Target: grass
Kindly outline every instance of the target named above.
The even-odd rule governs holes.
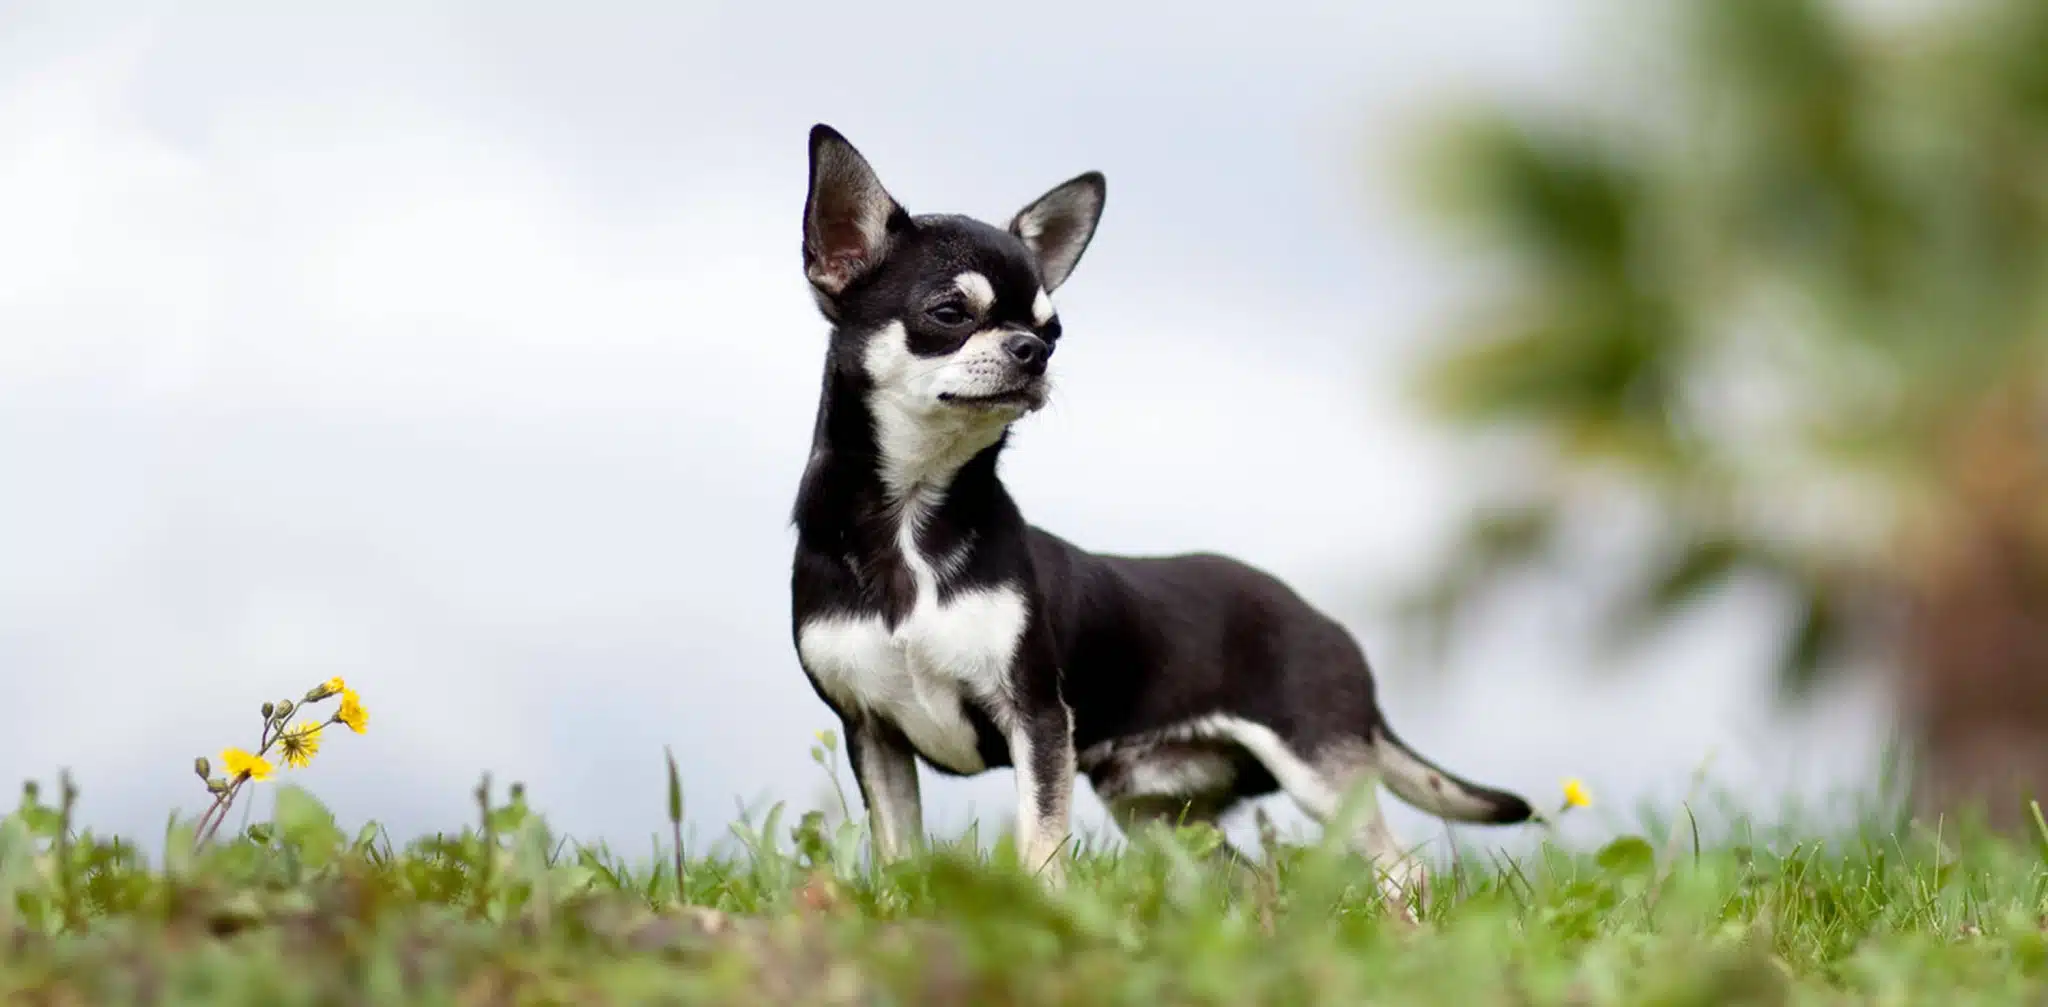
[[[1468,855],[1438,875],[1422,925],[1405,926],[1382,909],[1366,865],[1332,848],[1267,846],[1253,865],[1217,862],[1215,832],[1197,828],[1141,835],[1119,850],[1077,850],[1068,887],[1053,892],[1011,866],[1003,842],[991,854],[966,841],[877,872],[867,866],[860,829],[813,814],[736,825],[736,853],[685,858],[666,841],[637,858],[562,840],[519,794],[497,798],[485,786],[464,830],[397,844],[373,826],[346,833],[307,791],[280,786],[272,819],[193,850],[193,822],[174,820],[155,863],[129,843],[70,829],[68,782],[53,803],[31,787],[0,827],[0,994],[7,1003],[507,1003],[1134,1003],[1524,1004],[2041,1003],[2048,960],[2044,845],[1948,836],[1909,823],[1878,823],[1829,843],[1775,837],[1700,849],[1689,829],[1621,839],[1594,853],[1548,848],[1516,862]]]

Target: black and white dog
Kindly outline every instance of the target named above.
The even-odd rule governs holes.
[[[1382,863],[1393,896],[1422,878],[1370,801],[1377,780],[1432,815],[1470,822],[1515,823],[1532,817],[1525,800],[1454,777],[1415,754],[1386,727],[1364,655],[1347,632],[1270,575],[1219,555],[1136,558],[1091,554],[1025,522],[996,473],[1009,425],[1047,402],[1049,364],[1063,333],[1051,298],[1089,245],[1105,202],[1105,178],[1091,171],[1056,187],[998,228],[960,215],[911,216],[889,195],[865,159],[833,128],[812,128],[802,259],[819,308],[832,326],[813,441],[793,517],[798,533],[792,580],[795,645],[818,695],[840,716],[879,857],[892,859],[923,839],[916,757],[942,772],[963,776],[1013,765],[1018,787],[1018,852],[1058,879],[1075,774],[1083,772],[1126,829],[1148,820],[1210,820],[1245,799],[1283,789],[1311,815],[1328,823],[1347,791],[1363,794],[1352,846]]]

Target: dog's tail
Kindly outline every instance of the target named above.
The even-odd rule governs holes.
[[[1374,749],[1386,785],[1404,802],[1437,817],[1454,821],[1489,824],[1512,824],[1526,821],[1534,817],[1534,810],[1526,800],[1512,793],[1480,785],[1460,778],[1431,763],[1401,741],[1385,724],[1381,722],[1375,730]]]

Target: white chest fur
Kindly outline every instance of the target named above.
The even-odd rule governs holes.
[[[953,475],[972,457],[998,442],[1014,412],[948,407],[940,394],[972,389],[958,383],[986,371],[960,355],[938,367],[911,354],[903,325],[895,322],[870,336],[863,363],[875,386],[866,402],[876,430],[880,482],[900,506],[895,546],[916,587],[912,612],[892,629],[878,616],[830,616],[804,622],[798,632],[798,651],[805,668],[837,706],[868,711],[893,723],[928,761],[956,772],[973,773],[986,769],[964,702],[972,701],[1004,711],[1011,667],[1029,616],[1026,597],[1014,587],[996,586],[959,591],[941,602],[938,586],[943,575],[957,571],[968,558],[965,545],[952,556],[927,557],[918,546],[923,521],[937,510]],[[977,337],[993,353],[992,338]]]
[[[836,704],[868,710],[896,725],[925,759],[956,772],[975,773],[985,768],[972,724],[965,715],[963,699],[999,703],[1027,616],[1025,600],[1016,590],[1004,587],[960,592],[942,604],[926,594],[909,617],[890,630],[880,617],[825,617],[802,625],[797,646],[804,665]]]

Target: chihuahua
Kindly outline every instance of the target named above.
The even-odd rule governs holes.
[[[1403,800],[1445,820],[1513,824],[1533,817],[1523,798],[1452,776],[1409,749],[1386,725],[1365,656],[1347,631],[1271,575],[1219,554],[1131,557],[1090,553],[1026,522],[997,474],[1010,425],[1046,404],[1063,325],[1052,299],[1090,245],[1105,203],[1105,177],[1086,172],[1051,189],[999,228],[962,215],[911,215],[885,189],[867,160],[837,131],[821,123],[811,131],[801,257],[813,295],[831,329],[811,449],[794,509],[793,636],[800,664],[820,697],[840,717],[878,858],[895,859],[923,841],[917,761],[954,776],[1012,766],[1018,795],[1017,848],[1029,867],[1060,879],[1075,776],[1083,773],[1125,831],[1147,822],[1212,821],[1243,801],[1281,790],[1325,825],[1338,823],[1340,801],[1358,794],[1357,815],[1342,816],[1351,847],[1377,862],[1386,896],[1404,910],[1427,875],[1390,832],[1373,798],[1381,781]]]

